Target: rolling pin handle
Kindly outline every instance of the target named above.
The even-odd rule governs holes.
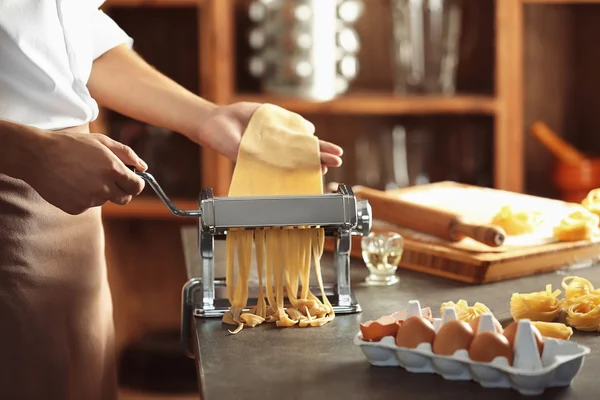
[[[505,231],[500,227],[493,225],[481,225],[468,223],[457,217],[453,222],[450,228],[451,235],[457,240],[459,240],[463,237],[469,237],[491,247],[498,247],[503,245],[506,235]]]

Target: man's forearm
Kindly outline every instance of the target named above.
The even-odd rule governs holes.
[[[40,143],[44,137],[44,132],[38,129],[27,126],[6,121],[0,120],[0,173],[18,179],[23,179],[26,171],[29,167],[30,161],[35,157],[39,156]]]
[[[109,51],[97,59],[93,64],[91,75],[88,83],[88,87],[93,97],[100,103],[108,108],[135,119],[151,124],[179,132],[187,136],[193,135],[198,137],[198,130],[205,116],[216,107],[213,103],[207,101],[192,93],[156,70],[125,45],[121,45]]]

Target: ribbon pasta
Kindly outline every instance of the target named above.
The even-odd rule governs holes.
[[[562,285],[565,291],[564,307],[566,315],[566,320],[567,324],[581,331],[600,331],[600,290],[594,288],[590,281],[584,278],[573,276],[563,278]]]
[[[548,323],[543,327],[552,328],[558,336],[570,336],[569,331],[557,324],[550,324],[557,320],[564,320],[566,325],[581,331],[600,331],[600,289],[595,289],[591,282],[585,278],[574,276],[568,276],[562,279],[561,285],[564,291],[564,298],[558,299],[561,293],[559,289],[552,291],[551,285],[547,285],[545,291],[523,294],[516,293],[512,295],[510,307],[511,314],[515,320],[524,319]],[[562,329],[562,333],[558,331]]]
[[[529,293],[527,294],[517,293],[513,293],[510,302],[510,313],[514,320],[525,319],[529,319],[535,321],[551,322],[556,319],[561,310],[562,301],[557,298],[562,292],[558,289],[552,292],[552,285],[548,284],[545,291]]]
[[[574,207],[574,211],[561,220],[559,224],[553,228],[553,236],[561,241],[570,241],[591,240],[598,234],[599,216],[578,205]]]
[[[334,319],[334,311],[325,293],[321,272],[320,260],[323,254],[325,234],[323,228],[309,228],[274,227],[254,230],[233,229],[226,233],[226,276],[227,294],[231,307],[222,319],[224,323],[238,326],[229,333],[236,334],[245,326],[254,327],[265,322],[274,323],[279,327],[302,326],[321,326]],[[229,196],[256,196],[322,194],[323,188],[318,140],[313,134],[301,116],[270,104],[264,104],[256,110],[243,136],[229,192]],[[248,299],[248,286],[253,254],[253,244],[258,274],[258,297],[256,306],[245,313]],[[310,281],[312,264],[320,290],[321,300],[310,291]],[[287,298],[291,304],[287,308],[283,301]]]
[[[508,235],[520,235],[533,232],[543,223],[544,219],[542,213],[534,211],[515,211],[505,204],[500,210],[492,219],[491,223],[504,229]]]

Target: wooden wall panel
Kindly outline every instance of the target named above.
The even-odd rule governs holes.
[[[191,91],[198,93],[199,81],[198,67],[202,55],[198,53],[199,43],[197,32],[198,25],[195,7],[169,8],[145,8],[141,7],[129,8],[120,8],[114,7],[109,9],[108,13],[134,40],[134,49],[138,52],[153,66]]]
[[[568,139],[572,139],[575,126],[573,118],[575,105],[574,88],[574,61],[575,53],[574,40],[573,11],[572,7],[560,5],[531,5],[525,7],[525,32],[524,43],[525,51],[524,74],[524,119],[526,178],[527,191],[534,194],[553,196],[557,195],[550,177],[554,159],[544,147],[530,135],[530,125],[537,120],[543,120],[558,133]]]
[[[600,126],[600,97],[598,93],[600,62],[600,51],[594,38],[600,36],[600,5],[531,5],[526,7],[525,56],[525,117],[527,190],[532,193],[549,196],[558,196],[552,182],[553,156],[535,140],[531,138],[529,128],[535,120],[543,120],[556,132],[584,152],[596,155],[600,154],[600,135],[596,134]]]
[[[583,151],[598,156],[600,155],[600,99],[600,47],[597,42],[600,37],[600,5],[579,5],[572,10],[575,16],[574,27],[574,35],[572,45],[573,51],[571,55],[575,62],[574,68],[566,74],[573,77],[576,89],[572,104],[576,111],[572,115],[576,123],[571,127],[574,143]]]
[[[118,353],[148,332],[171,330],[177,332],[180,326],[181,308],[181,290],[187,279],[180,233],[180,225],[176,223],[156,221],[139,221],[105,220],[104,225],[106,236],[106,253],[108,265],[108,275],[112,293]]]

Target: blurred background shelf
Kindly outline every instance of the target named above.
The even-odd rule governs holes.
[[[259,94],[236,94],[230,102],[244,101],[275,104],[299,113],[341,115],[349,114],[356,115],[400,115],[445,114],[475,114],[494,115],[496,110],[496,101],[492,96],[474,95],[439,96],[399,96],[383,92],[379,93],[375,92],[354,92],[329,101],[319,102],[290,97]]]

